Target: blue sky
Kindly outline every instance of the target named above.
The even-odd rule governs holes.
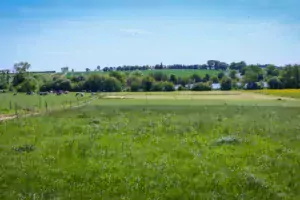
[[[297,10],[300,6],[300,1],[296,0],[153,0],[149,1],[139,0],[39,0],[2,0],[0,8],[0,68],[7,68],[11,69],[14,63],[20,61],[29,61],[32,65],[32,70],[55,70],[59,71],[61,67],[68,66],[76,70],[83,70],[87,68],[95,69],[98,64],[102,67],[108,66],[156,64],[162,62],[166,64],[201,64],[210,59],[215,59],[227,62],[244,60],[248,63],[273,63],[279,65],[291,63],[300,63],[300,14]]]

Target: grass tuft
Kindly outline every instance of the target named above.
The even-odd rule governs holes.
[[[214,144],[216,145],[220,145],[235,144],[240,144],[241,142],[241,140],[233,136],[225,136],[227,137],[222,137],[215,142]]]
[[[24,153],[29,153],[35,150],[35,146],[34,145],[30,145],[26,144],[18,147],[13,147],[13,150],[18,152],[21,153],[26,152]]]

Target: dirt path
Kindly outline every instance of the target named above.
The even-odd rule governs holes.
[[[18,116],[16,115],[11,115],[7,116],[4,115],[0,116],[0,122],[3,121],[11,120],[17,118]],[[29,113],[31,114],[22,115],[19,117],[28,117],[38,115],[42,113]]]

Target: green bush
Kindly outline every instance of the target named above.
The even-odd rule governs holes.
[[[116,71],[112,71],[108,73],[110,74],[109,75],[110,77],[114,77],[115,78],[123,84],[127,81],[124,80],[126,80],[124,74],[120,72]]]
[[[59,79],[55,84],[57,90],[71,90],[72,86],[71,88],[71,81],[66,79]]]
[[[281,81],[280,81],[278,77],[273,77],[269,79],[268,84],[269,89],[282,89],[283,87],[283,85]]]
[[[178,91],[182,91],[186,90],[185,87],[184,88],[181,84],[178,88]]]
[[[152,86],[151,91],[166,91],[170,92],[171,91],[175,91],[175,88],[173,83],[169,82],[154,82]]]
[[[174,84],[176,84],[178,81],[178,79],[176,75],[172,74],[171,73],[169,81],[173,83]]]
[[[18,92],[28,92],[35,91],[39,88],[38,87],[37,81],[33,78],[26,78],[25,80],[16,87]]]
[[[154,79],[152,77],[146,76],[148,77],[144,77],[142,81],[142,86],[144,91],[150,91],[154,82]]]
[[[221,90],[231,90],[232,88],[232,82],[231,78],[225,76],[225,77],[222,78],[221,83]]]
[[[140,82],[136,80],[132,82],[131,81],[130,91],[134,92],[138,92],[141,88],[141,82]]]
[[[211,86],[206,83],[198,83],[194,84],[191,90],[194,91],[208,91],[212,90]]]
[[[104,87],[105,91],[110,92],[120,92],[122,90],[122,86],[121,82],[117,79],[113,77],[107,77],[104,82]]]
[[[168,79],[168,77],[165,73],[158,71],[155,72],[150,74],[150,76],[154,78],[155,81],[167,81]]]
[[[98,91],[104,91],[108,90],[104,87],[104,81],[106,80],[107,76],[105,76],[97,74],[93,74],[89,76],[85,82],[83,87],[85,90]]]
[[[83,89],[84,91],[84,82],[74,82],[76,83],[72,83],[72,87],[71,91],[78,92],[82,91]]]
[[[5,82],[1,83],[0,84],[0,90],[3,90],[8,89],[9,85]]]
[[[164,91],[164,83],[162,82],[154,82],[152,86],[151,91]]]
[[[129,73],[130,76],[141,77],[143,76],[143,72],[142,72],[138,70],[134,71],[131,71],[133,72]]]
[[[217,76],[214,76],[210,78],[210,81],[213,83],[219,83],[219,80]]]
[[[246,83],[246,89],[249,90],[258,90],[263,89],[262,84],[259,82],[250,82]]]
[[[169,82],[164,82],[163,87],[164,85],[164,91],[169,91],[167,92],[174,91],[175,91],[175,88],[173,83]]]

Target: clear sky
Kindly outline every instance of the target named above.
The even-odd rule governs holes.
[[[76,70],[95,69],[97,65],[104,66],[157,64],[161,62],[165,64],[201,64],[210,59],[214,59],[227,62],[244,60],[248,63],[273,63],[278,65],[300,63],[300,4],[300,0],[141,0],[3,0],[0,6],[0,69],[7,68],[11,69],[14,63],[20,61],[27,61],[32,64],[32,70],[59,70],[66,65]]]

